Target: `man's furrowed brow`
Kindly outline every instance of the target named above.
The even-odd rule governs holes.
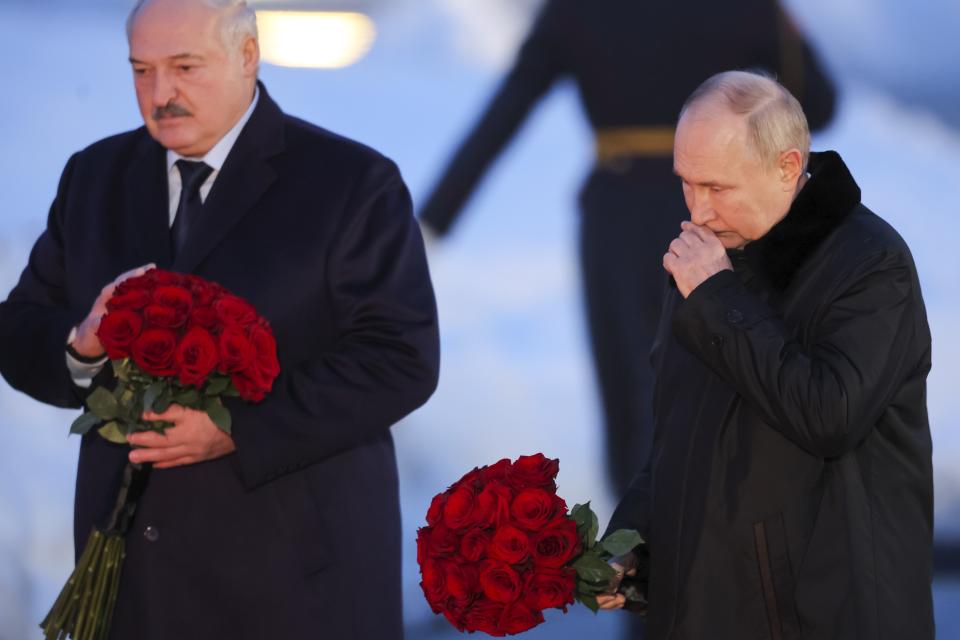
[[[171,60],[178,60],[191,59],[202,60],[203,56],[200,54],[185,52],[170,56],[166,59]],[[128,59],[131,64],[148,64],[132,56],[131,55]]]

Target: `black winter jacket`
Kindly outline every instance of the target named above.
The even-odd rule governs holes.
[[[932,639],[932,465],[924,381],[931,366],[931,341],[916,269],[907,245],[894,229],[860,203],[860,190],[836,152],[811,154],[811,178],[801,190],[786,217],[764,237],[731,254],[735,269],[714,275],[684,299],[674,287],[669,293],[651,357],[656,370],[654,454],[616,510],[609,529],[638,528],[647,536],[650,553],[648,633],[652,640],[851,639]]]

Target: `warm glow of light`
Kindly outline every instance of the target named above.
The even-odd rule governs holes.
[[[351,12],[319,12],[262,10],[257,12],[261,56],[265,62],[288,67],[338,68],[353,64],[368,52],[373,43],[376,33],[372,20],[364,14]]]

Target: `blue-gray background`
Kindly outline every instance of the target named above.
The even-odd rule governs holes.
[[[590,138],[572,87],[561,84],[540,107],[484,183],[453,238],[430,253],[441,315],[443,360],[440,388],[429,404],[396,427],[406,539],[404,605],[410,639],[452,637],[444,621],[432,617],[419,591],[412,541],[431,497],[473,466],[536,451],[561,459],[560,492],[571,503],[591,499],[602,520],[609,518],[614,500],[604,483],[598,406],[586,345],[575,253],[575,193],[590,161]],[[950,330],[960,324],[956,279],[960,272],[956,220],[960,191],[960,83],[958,79],[960,4],[952,0],[903,3],[896,0],[791,0],[797,20],[809,31],[842,88],[842,103],[832,127],[814,139],[814,147],[839,149],[862,186],[865,203],[894,224],[913,248],[924,288],[934,339],[934,368],[929,381],[929,408],[934,441],[937,534],[941,540],[960,535],[960,396],[952,387],[960,371],[960,340]],[[492,91],[528,23],[537,0],[393,0],[367,3],[380,33],[371,53],[355,66],[335,71],[284,69],[265,65],[261,75],[279,104],[289,112],[374,146],[399,162],[416,203],[422,200],[449,153]],[[0,0],[0,76],[5,90],[0,100],[0,296],[13,286],[42,227],[63,164],[72,152],[109,134],[139,126],[122,27],[129,0]],[[54,598],[72,565],[72,508],[77,439],[65,436],[74,414],[42,406],[0,382],[0,640],[40,638],[35,626]],[[562,638],[616,630],[620,614],[595,617],[576,608],[567,617],[556,612],[531,638]],[[960,637],[960,583],[944,576],[935,585],[939,638]]]

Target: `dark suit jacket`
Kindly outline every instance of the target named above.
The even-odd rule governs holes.
[[[435,388],[438,372],[438,336],[434,296],[408,193],[395,164],[370,149],[282,113],[261,84],[260,101],[228,157],[206,201],[204,214],[181,253],[170,262],[165,151],[143,128],[106,139],[74,155],[66,166],[45,232],[37,241],[20,281],[0,308],[0,370],[10,384],[37,399],[61,407],[80,407],[83,391],[73,385],[64,362],[64,336],[85,316],[99,290],[118,274],[147,262],[214,280],[251,301],[273,325],[282,371],[266,401],[256,405],[230,400],[237,452],[215,461],[153,472],[127,539],[127,556],[112,637],[137,639],[396,638],[401,637],[399,508],[396,466],[389,427],[424,402]],[[112,505],[128,450],[89,433],[82,441],[76,490],[75,532],[78,551],[93,526],[102,524]]]

